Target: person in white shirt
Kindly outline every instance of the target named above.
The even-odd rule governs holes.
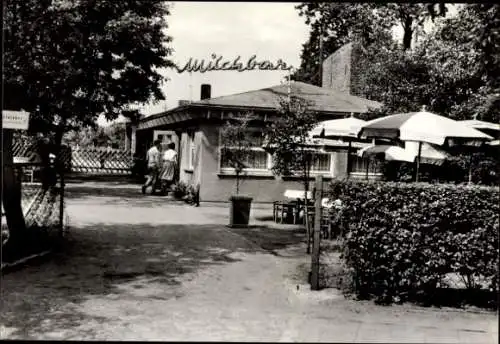
[[[167,150],[163,153],[162,162],[162,168],[160,174],[160,179],[162,187],[162,193],[166,195],[167,188],[171,186],[174,181],[175,173],[177,166],[177,153],[175,150],[175,143],[169,142]]]
[[[160,168],[161,146],[161,140],[155,140],[153,145],[147,152],[146,156],[148,173],[146,182],[142,187],[142,193],[145,194],[147,187],[152,186],[152,194],[155,190],[155,187],[159,172]]]

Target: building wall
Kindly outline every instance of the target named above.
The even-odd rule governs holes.
[[[322,86],[328,88],[358,96],[363,97],[364,82],[363,77],[363,64],[365,63],[361,46],[356,43],[348,43],[340,48],[325,59],[323,63]]]
[[[235,192],[236,180],[234,175],[221,174],[219,167],[220,154],[219,149],[219,135],[220,125],[213,123],[205,123],[176,129],[179,134],[179,179],[183,182],[195,186],[200,185],[200,201],[227,202]],[[266,176],[242,175],[240,182],[240,194],[253,197],[254,201],[266,203],[281,200],[286,189],[303,190],[303,185],[299,178],[283,178],[273,175],[270,170]],[[332,152],[333,171],[331,176],[324,176],[326,183],[334,177],[342,179],[346,177],[347,169],[347,152]],[[189,168],[190,141],[188,131],[194,131],[194,138],[195,150],[192,169]],[[143,135],[152,141],[153,130]],[[310,182],[310,188],[312,189],[314,182],[313,177]]]
[[[334,178],[343,179],[347,177],[347,151],[343,152],[337,152],[333,153],[333,175],[336,177]]]
[[[191,151],[191,141],[188,130],[182,131],[180,138],[180,155],[179,164],[180,172],[179,177],[180,181],[190,185],[196,186],[201,183],[202,159],[202,142],[203,134],[200,130],[200,128],[190,128],[189,130],[194,132],[194,143],[195,149],[191,167],[189,162]]]
[[[351,88],[351,66],[352,44],[346,44],[326,58],[323,62],[322,72],[322,87],[333,89],[337,91],[349,93]]]
[[[182,132],[180,139],[180,145],[179,170],[180,168],[179,175],[179,180],[185,183],[190,184],[192,183],[192,178],[193,174],[188,168],[188,161],[187,154],[189,154],[189,138],[187,132]]]
[[[219,127],[216,125],[207,124],[200,127],[200,132],[201,153],[199,169],[201,173],[200,196],[200,201],[213,201],[226,202],[235,192],[236,180],[235,176],[229,175],[224,175],[219,172]],[[291,189],[302,190],[303,186],[300,180],[295,178],[286,178],[285,180],[270,173],[268,176],[242,176],[240,186],[240,194],[253,197],[254,202],[271,202],[283,199],[283,195],[286,189]],[[334,169],[341,177],[345,176],[347,164],[345,160],[347,155],[343,153],[333,153]],[[311,180],[310,187],[312,188],[314,180]]]

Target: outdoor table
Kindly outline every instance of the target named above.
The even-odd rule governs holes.
[[[284,197],[290,199],[289,201],[277,201],[273,203],[273,218],[275,222],[297,224],[299,223],[300,215],[301,210],[304,210],[305,194],[303,190],[295,190],[287,189],[284,193]],[[309,214],[314,211],[314,207],[312,197],[312,192],[308,190],[307,195],[309,203],[308,210]],[[305,221],[305,217],[303,220]]]
[[[305,200],[304,199],[306,198],[304,196],[305,194],[303,190],[296,190],[287,189],[284,193],[284,197],[291,199]],[[312,193],[313,192],[309,191],[307,193],[307,197],[310,201],[312,198]]]

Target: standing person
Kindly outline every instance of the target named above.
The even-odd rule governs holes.
[[[147,152],[146,158],[147,164],[148,174],[147,179],[145,183],[142,187],[142,193],[145,194],[147,187],[152,186],[152,193],[154,193],[160,167],[160,160],[161,152],[160,154],[161,140],[155,140],[153,145]]]
[[[175,173],[177,165],[177,153],[175,150],[175,143],[171,142],[167,145],[167,150],[163,154],[162,161],[163,159],[162,168],[160,174],[160,178],[163,195],[166,193],[167,188],[171,186],[174,180]]]

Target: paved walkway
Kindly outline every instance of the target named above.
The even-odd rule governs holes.
[[[169,203],[159,197],[70,197],[67,206],[71,217],[71,234],[68,249],[50,261],[2,276],[1,320],[1,339],[130,340],[251,341],[361,342],[365,341],[404,342],[497,343],[498,327],[496,314],[403,306],[382,307],[372,303],[347,300],[334,289],[312,292],[305,283],[310,260],[304,253],[303,233],[294,227],[272,226],[255,218],[270,214],[270,210],[260,209],[254,212],[253,227],[245,230],[229,230],[226,226],[228,208],[203,206],[199,208]]]

